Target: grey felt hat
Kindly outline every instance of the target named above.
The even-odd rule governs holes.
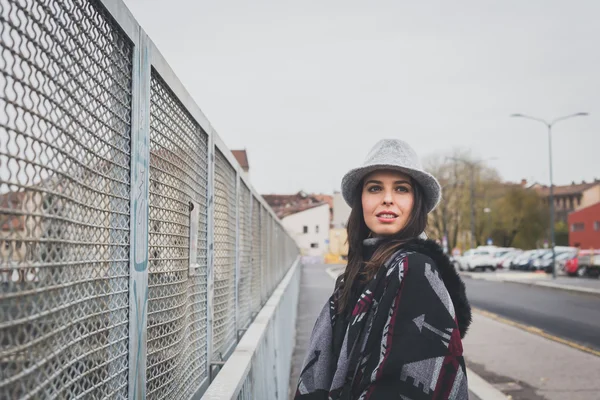
[[[342,180],[342,194],[346,202],[352,207],[354,203],[354,197],[357,192],[357,187],[362,181],[365,176],[374,171],[383,169],[390,170],[397,170],[411,177],[420,184],[424,192],[426,208],[428,213],[432,211],[437,206],[441,199],[441,186],[435,177],[428,172],[424,171],[417,155],[413,148],[407,143],[401,140],[395,139],[384,139],[375,144],[367,156],[362,167],[353,169],[346,173]]]

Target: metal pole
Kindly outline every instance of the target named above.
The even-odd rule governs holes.
[[[555,123],[576,117],[588,116],[588,112],[579,112],[577,113],[568,115],[555,119],[549,123],[545,120],[522,114],[512,114],[511,117],[515,117],[528,119],[542,123],[547,126],[548,130],[549,156],[550,190],[550,195],[549,199],[550,203],[550,225],[551,239],[550,237],[552,253],[552,271],[553,279],[556,279],[556,268],[555,237],[554,214],[553,178],[552,175],[552,148],[551,135],[552,127]]]
[[[555,238],[554,207],[553,184],[552,152],[552,140],[551,136],[552,124],[548,124],[548,133],[549,155],[549,167],[550,189],[550,234],[551,232],[550,242],[552,253],[552,273],[553,279],[556,279],[556,265],[555,261],[556,256],[555,249]]]
[[[468,164],[470,171],[471,175],[470,180],[470,188],[471,218],[470,222],[471,228],[471,248],[475,248],[475,204],[474,205],[475,197],[475,193],[474,164]]]

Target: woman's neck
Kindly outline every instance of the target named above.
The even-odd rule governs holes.
[[[363,240],[363,261],[369,261],[381,243],[385,241],[385,237],[370,237]]]

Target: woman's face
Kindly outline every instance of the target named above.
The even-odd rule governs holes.
[[[410,217],[414,203],[414,192],[410,177],[400,172],[394,171],[380,170],[382,171],[375,171],[365,177],[362,189],[362,198],[363,218],[368,228],[372,231],[374,236],[384,236],[396,234],[405,227]]]

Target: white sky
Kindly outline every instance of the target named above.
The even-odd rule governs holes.
[[[338,190],[344,172],[361,164],[369,148],[380,138],[395,137],[408,141],[421,156],[451,152],[455,148],[470,149],[477,158],[498,157],[489,164],[497,168],[505,180],[548,182],[548,153],[545,127],[535,122],[507,117],[517,112],[549,119],[584,110],[592,115],[559,123],[553,131],[555,185],[600,178],[600,22],[600,2],[596,0],[409,1],[265,0],[246,1],[234,0],[125,0],[126,3],[230,149],[247,148],[252,182],[260,193],[327,192]]]

